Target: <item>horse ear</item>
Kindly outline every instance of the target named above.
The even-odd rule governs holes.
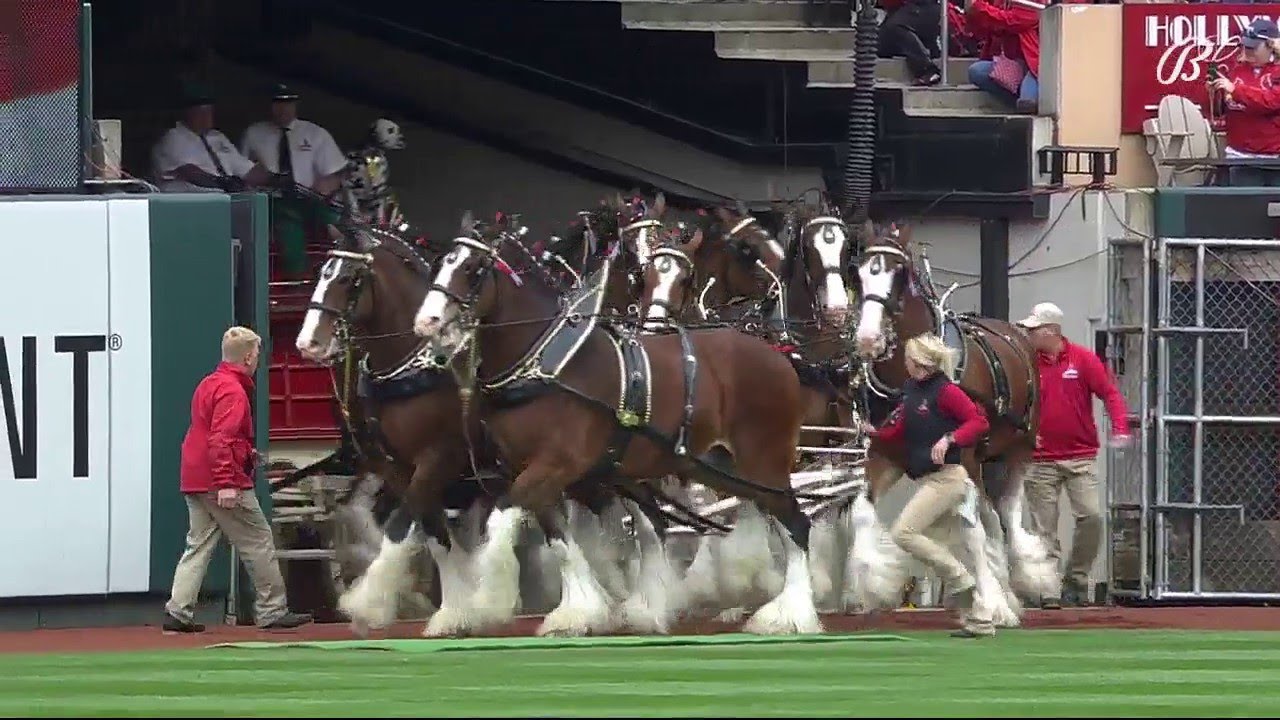
[[[461,218],[460,228],[464,235],[471,232],[474,228],[475,223],[474,216],[471,210],[466,210]]]
[[[714,213],[718,219],[726,223],[733,223],[733,216],[726,207],[720,206],[716,206],[714,209]]]
[[[750,211],[745,202],[739,199],[740,200],[736,200],[735,206],[737,211],[739,215],[745,217],[750,215]]]
[[[911,245],[912,239],[912,226],[908,224],[897,223],[896,226],[899,232],[899,244],[905,248]]]
[[[703,230],[699,227],[695,232],[691,240],[680,249],[683,252],[692,259],[693,254],[697,252],[704,238]]]
[[[652,210],[653,217],[661,217],[666,209],[666,202],[664,193],[660,191],[657,195]]]

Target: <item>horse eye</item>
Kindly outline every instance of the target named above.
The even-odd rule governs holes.
[[[337,275],[339,264],[335,259],[330,259],[321,267],[321,277],[327,280],[331,280]]]

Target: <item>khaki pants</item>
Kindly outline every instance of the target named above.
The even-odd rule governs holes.
[[[1098,479],[1095,470],[1095,458],[1034,462],[1028,466],[1025,482],[1025,490],[1031,518],[1032,530],[1045,539],[1052,557],[1061,563],[1061,545],[1059,537],[1059,499],[1064,486],[1075,521],[1071,553],[1066,569],[1066,580],[1082,590],[1087,588],[1090,571],[1098,554],[1102,539],[1102,518],[1100,504]]]
[[[238,505],[230,509],[217,506],[216,492],[184,495],[189,511],[189,529],[186,539],[186,548],[175,570],[171,596],[165,607],[169,615],[191,623],[198,594],[210,560],[222,534],[226,535],[246,565],[256,592],[255,603],[255,620],[260,627],[279,619],[288,612],[284,581],[276,559],[272,531],[255,494],[245,490],[240,493]]]
[[[974,577],[946,546],[933,538],[940,537],[953,541],[964,536],[959,510],[970,485],[966,471],[959,465],[945,465],[938,471],[919,479],[920,487],[903,509],[890,531],[892,538],[897,545],[914,557],[930,566],[941,575],[948,588],[954,593],[975,587]],[[994,632],[990,610],[982,603],[975,603],[973,608],[962,608],[965,626],[975,632],[986,634]]]

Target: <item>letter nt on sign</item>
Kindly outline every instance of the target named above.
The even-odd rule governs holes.
[[[0,396],[3,406],[14,478],[27,480],[38,478],[39,390],[37,379],[37,348],[39,337],[23,335],[21,355],[21,417],[17,412],[12,371],[5,339],[0,337]],[[72,423],[73,476],[83,478],[89,475],[88,437],[89,413],[89,353],[106,351],[106,335],[58,335],[53,337],[54,353],[70,353],[73,360],[71,378],[73,404]]]

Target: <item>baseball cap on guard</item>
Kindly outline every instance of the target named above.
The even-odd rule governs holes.
[[[1274,39],[1280,38],[1280,29],[1274,21],[1266,18],[1256,18],[1241,34],[1240,42],[1245,47],[1251,49]]]
[[[1064,313],[1057,305],[1051,302],[1043,302],[1035,306],[1031,314],[1026,318],[1018,322],[1018,324],[1029,329],[1036,328],[1044,325],[1053,324],[1061,325],[1064,318]]]

